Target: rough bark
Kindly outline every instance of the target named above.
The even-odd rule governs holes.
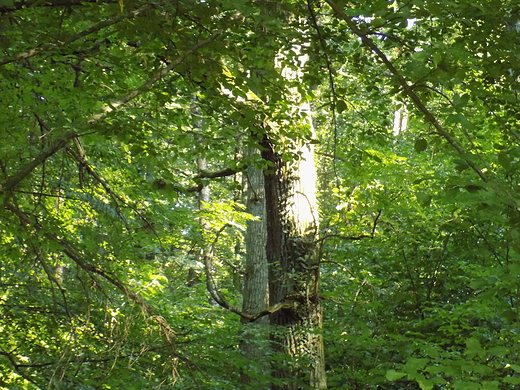
[[[244,182],[246,202],[246,211],[259,219],[248,222],[245,237],[246,252],[245,259],[245,272],[243,284],[243,303],[242,308],[243,312],[253,315],[262,311],[267,307],[269,302],[268,293],[268,268],[266,254],[266,248],[267,232],[263,174],[262,170],[251,165],[245,173]],[[269,373],[267,358],[268,347],[265,342],[268,338],[268,318],[264,317],[254,322],[247,322],[243,320],[241,347],[243,355],[251,362],[241,376],[242,382],[248,384],[252,382],[247,370],[255,370],[256,374],[265,375]],[[252,155],[259,152],[253,149],[248,149],[245,154]]]
[[[290,361],[286,364],[273,367],[273,374],[282,384],[273,385],[273,389],[293,390],[308,386],[315,389],[326,389],[326,383],[322,335],[321,337],[322,312],[319,290],[319,264],[317,242],[318,221],[316,214],[315,184],[316,178],[312,147],[302,147],[302,157],[299,161],[285,163],[266,137],[262,143],[262,157],[274,163],[275,168],[265,173],[266,212],[267,216],[267,257],[269,265],[269,296],[271,305],[284,301],[284,308],[275,312],[270,315],[270,322],[273,327],[272,338],[273,347],[278,352],[288,355]]]

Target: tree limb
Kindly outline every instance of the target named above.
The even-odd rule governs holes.
[[[243,168],[239,169],[228,168],[218,171],[211,172],[213,171],[200,170],[198,175],[194,176],[191,180],[195,181],[197,184],[194,186],[188,187],[184,187],[180,185],[174,183],[170,183],[162,179],[156,179],[153,183],[153,187],[160,190],[169,189],[173,189],[174,191],[187,194],[190,193],[200,192],[204,186],[201,182],[201,179],[210,179],[226,177],[235,175],[236,173],[243,172],[248,166],[244,166]]]
[[[229,304],[219,289],[218,284],[214,276],[214,272],[213,255],[216,244],[220,235],[230,225],[226,224],[219,229],[209,249],[205,250],[204,257],[204,262],[206,278],[206,287],[212,298],[220,306],[238,315],[249,322],[253,322],[265,316],[283,309],[287,309],[293,307],[294,302],[294,298],[286,297],[281,301],[253,315],[244,312]]]
[[[413,88],[387,57],[367,34],[361,30],[347,14],[332,0],[325,0],[341,19],[345,21],[353,33],[359,37],[365,45],[371,49],[380,59],[391,73],[396,77],[404,92],[413,102],[418,109],[423,113],[426,118],[435,128],[438,134],[448,141],[449,144],[462,155],[467,154],[464,149],[448,132],[440,123],[432,112],[426,106],[419,96],[414,92]],[[489,180],[479,167],[471,160],[464,156],[465,161],[485,183]]]
[[[172,335],[180,335],[170,327],[165,318],[157,314],[152,306],[151,306],[141,297],[135,293],[122,282],[110,275],[98,266],[95,266],[86,261],[83,256],[70,242],[51,233],[43,231],[42,236],[60,245],[64,254],[68,256],[73,261],[81,268],[89,274],[95,274],[100,276],[111,284],[124,294],[129,299],[138,305],[146,314],[157,322],[166,340],[173,346]],[[17,206],[9,202],[5,202],[4,206],[19,218],[21,223],[25,227],[33,227],[37,233],[43,229],[40,225],[34,224],[29,216]]]
[[[208,179],[214,178],[218,178],[230,176],[242,171],[242,170],[248,168],[246,167],[241,168],[243,169],[237,170],[230,168],[224,169],[220,171],[213,172],[202,170],[200,172],[198,176],[200,178],[210,178]]]
[[[156,82],[161,79],[182,62],[190,55],[194,53],[214,40],[222,33],[218,31],[205,40],[193,46],[180,55],[165,68],[158,72],[154,75],[138,88],[110,104],[101,112],[93,116],[82,125],[79,128],[86,127],[101,119],[110,112],[127,103],[134,98],[148,89]],[[0,194],[9,193],[27,176],[39,165],[51,156],[66,146],[69,141],[79,136],[77,131],[71,131],[62,136],[40,154],[27,164],[17,173],[8,178],[4,183],[0,183]]]

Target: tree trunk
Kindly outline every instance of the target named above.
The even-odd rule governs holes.
[[[263,171],[251,165],[247,170],[244,179],[244,184],[246,200],[246,211],[259,219],[248,222],[245,237],[246,250],[245,263],[245,271],[243,289],[243,302],[242,311],[248,314],[255,314],[265,309],[269,304],[268,291],[268,268],[266,254],[266,246],[267,234]],[[268,346],[266,342],[269,333],[267,316],[252,323],[243,321],[241,347],[243,355],[251,362],[242,373],[241,377],[243,383],[251,383],[247,370],[255,370],[255,385],[258,386],[258,376],[269,376],[269,367],[267,361]],[[253,149],[248,149],[245,153],[251,156],[259,152]]]
[[[319,290],[319,262],[317,244],[318,223],[315,193],[316,176],[312,147],[304,146],[301,151],[303,155],[299,161],[285,163],[266,136],[262,143],[262,157],[273,163],[275,168],[265,175],[266,210],[267,216],[267,257],[269,265],[269,294],[271,306],[283,301],[282,309],[270,314],[270,322],[273,327],[271,340],[275,351],[287,355],[289,361],[283,365],[278,362],[273,369],[274,377],[280,379],[279,383],[273,385],[273,389],[282,389],[293,390],[308,386],[315,389],[326,389],[326,382],[324,362],[323,340],[321,335],[322,313]]]

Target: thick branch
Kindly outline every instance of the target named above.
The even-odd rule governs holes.
[[[232,168],[228,168],[218,171],[210,171],[200,170],[198,175],[197,175],[191,179],[199,184],[191,187],[183,187],[180,185],[173,183],[168,183],[163,179],[159,179],[155,180],[153,184],[154,188],[162,190],[165,189],[172,189],[178,192],[183,193],[191,193],[200,192],[205,186],[201,183],[201,179],[209,179],[226,177],[234,175],[237,173],[241,172],[248,167],[245,166],[239,170],[236,170]]]
[[[0,184],[0,194],[10,192],[28,175],[39,165],[45,161],[48,158],[66,146],[68,142],[77,136],[76,132],[72,131],[72,132],[67,133],[59,139],[52,145],[47,148],[39,155],[30,162],[23,167],[19,172],[12,176],[8,179],[2,184]]]
[[[404,92],[413,102],[419,110],[423,113],[426,118],[435,128],[438,134],[447,140],[449,144],[461,154],[465,155],[465,150],[448,132],[440,123],[432,112],[431,112],[402,75],[383,52],[379,48],[369,36],[361,30],[347,14],[332,0],[325,0],[341,19],[345,21],[353,33],[357,35],[362,41],[366,45],[374,52],[397,79],[402,87]],[[482,171],[474,162],[467,158],[464,158],[467,163],[477,174],[484,182],[489,181]]]
[[[205,171],[200,171],[199,176],[199,178],[210,178],[208,179],[215,178],[219,178],[224,177],[231,176],[247,168],[245,167],[244,166],[241,170],[237,170],[230,168],[225,169],[220,171],[213,172]]]
[[[54,43],[48,43],[43,45],[38,48],[32,49],[26,52],[22,53],[16,55],[0,61],[0,66],[23,59],[25,59],[33,57],[49,50],[59,48],[98,31],[126,19],[131,19],[155,7],[155,6],[152,2],[144,7],[127,13],[127,14],[111,19],[105,20],[95,25],[67,38],[62,41],[58,41]]]

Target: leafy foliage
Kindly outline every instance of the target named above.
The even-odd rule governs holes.
[[[298,158],[292,147],[301,142],[316,144],[319,169],[324,330],[329,389],[515,389],[520,382],[518,306],[520,263],[518,92],[518,1],[409,1],[241,2],[140,1],[60,2],[0,2],[0,244],[0,389],[55,389],[256,388],[240,380],[241,369],[265,387],[277,381],[240,355],[241,336],[239,317],[217,306],[207,295],[202,252],[212,245],[219,289],[234,306],[240,306],[243,271],[243,232],[250,217],[241,206],[243,171],[247,166],[270,167],[256,156],[242,156],[267,133],[286,161]],[[305,124],[305,116],[293,108],[300,102],[312,102],[316,134]],[[212,201],[201,206],[195,196],[203,188],[211,189]],[[284,77],[284,69],[301,72],[301,80]],[[288,363],[286,357],[271,356],[273,365]],[[207,170],[198,168],[197,159],[206,160]]]

